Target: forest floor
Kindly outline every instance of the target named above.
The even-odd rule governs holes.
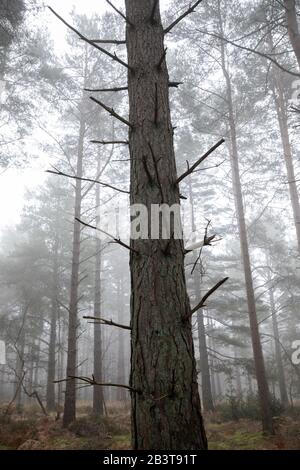
[[[44,417],[33,407],[28,407],[21,416],[11,415],[7,418],[0,418],[0,450],[27,450],[31,449],[52,450],[99,450],[103,449],[114,450],[123,450],[130,449],[130,418],[129,411],[116,406],[108,408],[108,415],[100,420],[90,417],[88,408],[84,407],[80,408],[77,421],[67,429],[62,429],[61,419],[57,420],[55,415]],[[206,416],[206,429],[210,450],[291,450],[300,449],[300,417],[294,418],[285,415],[275,419],[276,427],[276,435],[272,437],[265,437],[261,431],[261,426],[259,422],[245,419],[237,421],[219,422],[219,417],[215,415]]]

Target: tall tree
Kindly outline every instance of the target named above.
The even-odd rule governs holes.
[[[296,0],[284,0],[283,5],[285,10],[285,14],[287,25],[288,34],[298,63],[300,69],[300,35],[298,23],[298,16],[296,8]]]
[[[132,287],[131,301],[132,351],[131,365],[132,409],[132,437],[134,449],[205,449],[207,445],[201,413],[191,325],[191,309],[186,289],[184,270],[184,249],[182,240],[132,240],[130,260]],[[129,139],[131,162],[130,204],[143,204],[150,214],[152,204],[180,204],[180,195],[177,180],[172,127],[169,104],[169,77],[165,58],[164,37],[170,28],[164,31],[161,21],[159,1],[137,0],[126,0],[127,31],[126,38],[128,57],[129,120],[130,124]]]
[[[102,253],[102,244],[100,239],[97,235],[95,246],[96,251],[95,256],[95,269],[94,316],[97,318],[101,318],[101,275]],[[103,382],[103,372],[102,360],[103,356],[102,345],[102,331],[100,322],[94,322],[94,374],[95,380],[99,383]],[[98,386],[93,388],[93,413],[97,416],[102,416],[104,409],[104,400],[102,387]],[[100,192],[99,187],[95,187],[96,215],[96,227],[100,226]],[[98,174],[100,170],[100,159],[98,159]]]
[[[226,85],[228,109],[228,121],[230,137],[230,154],[232,175],[233,191],[235,199],[236,211],[238,223],[242,261],[244,270],[245,282],[252,343],[257,382],[260,400],[263,430],[272,433],[274,433],[270,403],[270,396],[265,367],[262,347],[257,317],[256,306],[251,266],[247,231],[243,201],[243,197],[241,185],[239,165],[239,158],[237,140],[237,132],[235,122],[232,87],[229,67],[226,55],[226,46],[221,39],[221,59],[222,69]],[[219,31],[221,38],[225,37],[223,18],[221,7],[221,1],[218,0],[217,7],[217,13],[219,25]]]

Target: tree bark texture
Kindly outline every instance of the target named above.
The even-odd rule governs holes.
[[[180,450],[203,449],[207,447],[201,411],[191,325],[191,311],[187,293],[184,269],[184,249],[182,240],[150,240],[132,240],[131,245],[139,254],[131,252],[130,259],[132,292],[131,297],[131,324],[132,328],[131,349],[131,373],[130,384],[135,390],[132,394],[132,444],[134,449],[157,449]],[[150,214],[151,204],[180,204],[179,189],[174,183],[177,177],[169,102],[168,72],[164,56],[164,34],[161,22],[158,1],[153,21],[150,20],[154,2],[147,0],[126,0],[126,14],[133,26],[127,25],[127,41],[128,61],[130,68],[128,78],[130,112],[128,117],[132,127],[129,134],[131,166],[130,204],[145,204]],[[164,252],[168,242],[169,252]]]

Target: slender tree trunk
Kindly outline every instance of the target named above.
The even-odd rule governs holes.
[[[289,134],[287,110],[287,104],[285,99],[281,72],[273,68],[274,80],[273,93],[280,131],[283,149],[288,181],[289,192],[293,213],[293,217],[296,230],[298,251],[300,255],[300,207],[299,198],[294,167],[293,157]]]
[[[284,0],[285,13],[287,26],[289,37],[300,69],[300,37],[298,23],[296,8],[296,0]]]
[[[41,343],[39,339],[38,338],[37,344],[35,350],[35,366],[34,371],[33,388],[34,390],[38,390],[39,386],[39,371],[40,367],[41,351]]]
[[[197,313],[197,320],[198,336],[199,344],[200,364],[202,383],[202,403],[204,411],[214,411],[213,397],[212,392],[210,372],[206,339],[205,325],[204,322],[203,309],[200,309]],[[196,292],[200,293],[199,298],[201,298],[201,293],[199,287]]]
[[[202,404],[204,411],[214,411],[213,397],[212,392],[210,372],[206,339],[206,334],[204,321],[203,308],[197,311],[197,323],[198,337],[199,351],[200,365],[202,389]],[[194,203],[191,177],[189,177],[189,195],[191,207],[191,225],[193,234],[196,233],[196,228],[194,208]],[[197,299],[201,298],[201,288],[200,290],[201,280],[198,266],[196,266],[193,275],[195,295]],[[196,262],[196,258],[195,256],[194,262]]]
[[[118,334],[118,351],[117,374],[117,382],[121,384],[126,384],[125,371],[125,358],[124,335],[124,331],[121,329],[119,329]],[[123,316],[124,308],[124,303],[123,282],[123,278],[121,273],[121,277],[118,281],[118,323],[123,324],[124,322],[124,314]],[[123,388],[118,388],[117,391],[117,399],[123,403],[125,403],[127,399],[127,391]]]
[[[275,342],[274,347],[275,345],[275,354],[277,369],[279,386],[280,394],[281,401],[284,406],[288,406],[289,402],[286,384],[283,364],[281,350],[279,333],[278,324],[276,313],[276,309],[273,289],[272,286],[269,290],[269,297],[272,315],[272,322],[274,338]]]
[[[221,382],[221,377],[219,372],[217,372],[215,376],[216,376],[216,393],[219,400],[220,400],[221,396],[222,398],[223,392]]]
[[[210,360],[210,365],[209,369],[210,371],[211,389],[212,393],[213,403],[215,403],[219,394],[218,390],[217,389],[217,383],[215,369],[215,362],[213,357],[211,357]],[[208,347],[210,350],[214,349],[213,344],[213,338],[210,336],[208,339]],[[213,321],[210,319],[208,319],[208,325],[209,327],[213,327]]]
[[[240,397],[242,397],[242,389],[241,376],[239,366],[235,367],[235,375],[236,381],[237,395]],[[234,348],[234,357],[237,358],[238,356],[237,352],[237,348]]]
[[[57,366],[58,374],[58,379],[62,379],[64,376],[64,350],[63,346],[64,330],[63,320],[60,315],[60,310],[58,310],[58,368]],[[58,382],[57,395],[57,410],[59,414],[61,409],[63,398],[62,386],[62,382]]]
[[[56,335],[57,323],[58,301],[58,238],[57,235],[54,243],[53,264],[52,289],[51,309],[50,332],[48,355],[47,385],[46,394],[46,409],[49,411],[54,411],[56,407],[55,404],[55,384],[54,384],[56,368]]]
[[[191,310],[187,294],[184,270],[184,249],[182,240],[131,240],[131,246],[140,254],[130,253],[131,280],[131,324],[132,328],[131,351],[131,387],[135,390],[132,394],[132,444],[134,449],[156,449],[181,450],[203,449],[207,447],[201,412],[191,325]],[[151,214],[151,205],[164,203],[170,206],[180,203],[179,189],[174,183],[177,179],[169,102],[168,73],[165,59],[158,65],[164,54],[164,33],[161,22],[158,2],[153,21],[149,21],[154,3],[147,0],[126,0],[126,14],[135,27],[127,26],[127,47],[130,70],[128,78],[130,111],[129,120],[133,127],[130,131],[131,179],[130,204],[143,204]],[[168,242],[170,250],[164,253]]]
[[[67,378],[76,376],[77,346],[78,300],[79,273],[80,259],[80,239],[81,229],[80,224],[76,218],[81,218],[82,188],[81,180],[76,179],[75,198],[75,217],[73,227],[73,240],[72,257],[71,280],[69,311],[68,338],[67,363],[67,369],[66,374]],[[76,419],[76,380],[67,380],[66,385],[63,420],[63,426],[66,427]],[[81,115],[80,120],[77,161],[77,168],[76,175],[81,179],[83,172],[83,150],[85,130],[85,122]]]
[[[14,394],[16,405],[16,409],[19,414],[22,410],[22,381],[24,378],[24,365],[25,357],[24,359],[25,347],[25,337],[26,339],[25,331],[25,327],[27,319],[28,310],[28,306],[22,307],[22,318],[21,323],[16,342],[16,346],[17,350],[15,374],[16,374],[16,380],[14,388]]]
[[[222,70],[226,83],[229,118],[230,140],[230,151],[233,187],[238,224],[241,252],[245,278],[247,301],[250,324],[252,345],[254,358],[256,376],[258,388],[261,409],[263,432],[274,433],[272,416],[270,404],[270,396],[266,373],[262,348],[257,318],[256,307],[251,267],[249,252],[248,239],[244,211],[243,198],[241,186],[238,155],[237,139],[233,103],[231,81],[230,76],[226,62],[226,54],[224,42],[221,41]],[[218,1],[219,9],[218,7],[220,30],[223,37],[223,28],[222,17],[220,9],[220,1]]]
[[[101,250],[101,242],[100,237],[96,235],[96,239],[95,274],[95,286],[94,309],[94,317],[101,317],[101,263],[102,259]],[[102,340],[101,323],[94,323],[94,376],[97,382],[101,383],[103,381],[102,376]],[[97,416],[102,416],[104,411],[103,394],[103,388],[100,386],[93,387],[93,414]],[[100,191],[99,187],[96,187],[96,225],[98,226],[100,222]],[[98,159],[98,166],[97,175],[100,170],[100,159]]]

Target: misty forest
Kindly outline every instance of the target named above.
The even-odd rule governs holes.
[[[0,450],[207,450],[300,450],[300,201],[300,0],[70,0],[66,1],[0,0]]]

